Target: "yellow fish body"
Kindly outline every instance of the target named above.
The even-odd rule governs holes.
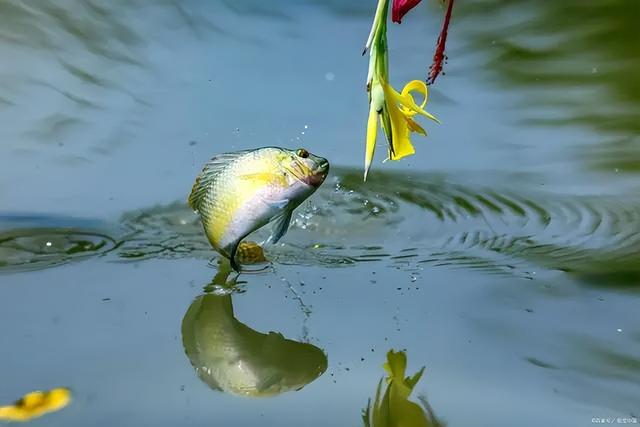
[[[234,258],[239,244],[246,236],[270,222],[274,224],[269,242],[276,243],[287,231],[293,210],[314,192],[323,182],[328,174],[329,164],[326,159],[313,155],[303,149],[293,150],[275,147],[264,147],[259,149],[220,154],[210,160],[196,179],[189,197],[189,205],[200,215],[208,240],[215,249],[229,259],[233,268],[240,271]]]

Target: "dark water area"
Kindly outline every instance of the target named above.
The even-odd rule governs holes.
[[[409,374],[426,368],[413,393],[448,426],[593,425],[595,418],[632,419],[640,414],[640,114],[639,3],[631,1],[587,2],[456,1],[447,48],[446,73],[431,87],[429,108],[443,123],[428,126],[428,139],[414,138],[417,154],[400,162],[374,163],[368,182],[361,182],[367,107],[364,83],[368,61],[360,55],[376,4],[368,1],[99,1],[0,1],[0,69],[0,169],[0,406],[32,390],[69,386],[75,399],[69,407],[31,422],[41,426],[109,425],[357,426],[385,371],[381,369],[390,348],[407,352]],[[197,217],[185,200],[200,166],[216,153],[268,145],[307,148],[332,162],[331,174],[315,195],[296,210],[290,231],[279,244],[265,247],[267,262],[236,278],[210,248]],[[390,73],[396,87],[411,79],[425,77],[444,10],[438,2],[426,2],[390,30]],[[259,242],[267,235],[261,230],[250,238]]]

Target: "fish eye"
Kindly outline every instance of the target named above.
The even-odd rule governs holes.
[[[309,156],[309,152],[306,150],[301,148],[296,151],[296,155],[302,158],[308,158]]]

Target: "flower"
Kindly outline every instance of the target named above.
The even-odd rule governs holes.
[[[448,4],[440,34],[438,38],[432,64],[429,68],[429,71],[427,79],[427,84],[433,84],[438,76],[442,71],[444,61],[446,61],[445,48],[448,31],[448,29],[450,22],[454,0],[448,0]]]
[[[402,19],[406,13],[420,3],[421,0],[393,0],[392,7],[392,21],[400,24]]]
[[[446,62],[446,55],[444,54],[448,29],[450,22],[454,0],[443,0],[443,3],[448,2],[444,20],[441,29],[437,42],[433,58],[432,64],[429,68],[429,71],[427,79],[427,84],[433,84],[440,73],[442,73],[443,66],[443,62]],[[392,7],[392,21],[400,24],[402,17],[418,4],[422,0],[393,0]]]
[[[28,421],[50,412],[58,411],[67,406],[71,401],[71,391],[66,388],[58,388],[48,391],[36,391],[28,393],[12,405],[0,406],[0,422],[6,421],[10,422],[17,421]]]
[[[386,35],[386,20],[388,12],[388,0],[379,0],[373,25],[364,51],[370,48],[370,58],[367,82],[367,89],[369,97],[369,109],[365,153],[365,164],[364,179],[366,179],[374,156],[379,117],[388,145],[388,159],[395,160],[414,154],[415,150],[410,140],[411,131],[426,136],[426,131],[413,119],[414,115],[419,114],[438,122],[434,116],[424,110],[428,97],[427,86],[422,81],[414,80],[405,85],[402,92],[398,93],[389,83],[388,58]],[[416,92],[423,96],[423,102],[419,105],[415,102],[412,92]]]
[[[443,427],[442,423],[437,417],[425,398],[418,397],[422,405],[410,400],[410,396],[424,372],[424,366],[412,376],[406,376],[407,358],[405,351],[396,352],[391,349],[387,354],[387,360],[383,367],[387,373],[386,379],[381,380],[378,384],[373,402],[370,399],[362,414],[362,419],[365,427]],[[386,383],[386,389],[382,390],[383,383]]]

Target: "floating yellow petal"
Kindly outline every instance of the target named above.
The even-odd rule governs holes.
[[[40,391],[35,391],[27,394],[12,405],[0,406],[0,421],[27,421],[41,416],[47,413],[61,410],[69,404],[71,400],[71,393],[69,389],[65,388],[57,388],[46,392]]]

